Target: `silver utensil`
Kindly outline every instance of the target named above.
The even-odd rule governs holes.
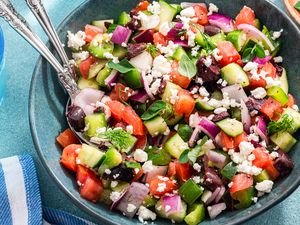
[[[64,67],[68,67],[71,72],[72,72],[68,57],[66,53],[55,29],[41,1],[42,0],[25,0],[28,6],[37,19],[49,38],[56,50],[63,63]]]

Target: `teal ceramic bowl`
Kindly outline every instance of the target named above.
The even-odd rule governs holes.
[[[31,84],[29,108],[30,114],[30,123],[32,135],[35,145],[37,151],[43,164],[51,176],[62,190],[68,195],[79,208],[87,212],[104,224],[119,224],[126,225],[137,223],[136,219],[132,220],[128,219],[117,212],[110,211],[107,206],[100,204],[94,204],[81,198],[79,194],[74,174],[66,170],[58,163],[61,155],[61,150],[55,141],[55,137],[68,126],[64,114],[65,105],[68,98],[65,92],[59,84],[55,71],[51,67],[44,59],[40,58],[34,71]],[[280,54],[284,59],[284,65],[288,71],[290,88],[298,103],[300,103],[300,92],[298,91],[300,87],[300,69],[299,65],[300,55],[300,32],[294,23],[279,9],[271,3],[263,0],[248,1],[246,0],[234,0],[228,1],[220,0],[212,1],[219,7],[220,11],[234,17],[244,5],[250,6],[256,13],[258,18],[272,30],[277,30],[284,29],[283,36],[283,45]],[[228,224],[237,224],[252,218],[273,206],[281,201],[293,192],[298,186],[300,182],[300,141],[289,154],[295,163],[295,168],[289,176],[281,180],[278,180],[272,192],[259,200],[257,204],[253,205],[249,208],[242,210],[223,213],[214,220],[208,220],[202,223],[203,225]],[[74,32],[82,28],[86,24],[96,19],[100,19],[117,18],[121,11],[126,10],[128,11],[136,5],[137,1],[129,0],[114,0],[112,5],[112,0],[92,0],[84,3],[68,16],[58,28],[58,32],[61,40],[66,40],[66,31],[69,30]],[[164,220],[157,220],[153,224],[161,225],[166,224],[170,224],[170,221]],[[296,139],[300,140],[299,134]],[[212,2],[205,0],[206,3]]]

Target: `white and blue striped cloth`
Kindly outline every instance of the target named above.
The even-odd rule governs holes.
[[[36,172],[32,158],[27,155],[22,156],[16,156],[4,159],[0,159],[0,225],[40,225],[44,224],[63,225],[96,225],[92,223],[62,211],[50,208],[44,207],[42,205]]]

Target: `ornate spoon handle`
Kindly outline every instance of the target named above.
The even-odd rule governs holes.
[[[76,83],[71,74],[68,68],[62,66],[57,60],[46,46],[35,33],[32,32],[29,26],[25,20],[14,8],[11,3],[7,0],[0,0],[0,16],[4,18],[8,22],[12,28],[16,31],[36,49],[54,68],[57,71],[59,80],[67,91],[72,100],[78,94],[79,90]]]
[[[56,32],[52,23],[41,1],[42,0],[26,0],[26,2],[29,7],[47,34],[50,40],[54,46],[60,57],[64,65],[65,66],[66,66],[72,71],[70,66],[68,57],[58,36],[57,32]]]

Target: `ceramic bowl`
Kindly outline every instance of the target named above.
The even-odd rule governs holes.
[[[61,154],[61,148],[55,143],[55,137],[63,130],[67,127],[64,111],[67,100],[67,95],[59,84],[56,73],[44,59],[40,58],[37,63],[33,75],[31,84],[29,110],[30,112],[30,123],[32,135],[36,149],[42,162],[52,178],[58,185],[73,201],[78,207],[89,213],[101,222],[105,224],[116,224],[129,225],[137,222],[137,219],[131,220],[114,211],[110,211],[108,207],[102,204],[95,204],[85,200],[80,197],[74,174],[66,170],[60,165],[59,161]],[[300,92],[298,91],[300,87],[300,68],[298,64],[300,59],[300,32],[296,26],[287,15],[270,2],[262,0],[249,1],[245,0],[233,0],[229,1],[217,0],[213,1],[219,8],[221,12],[234,18],[243,6],[247,5],[253,9],[260,20],[264,24],[271,30],[276,30],[284,29],[282,36],[283,44],[279,55],[283,56],[284,60],[283,64],[288,73],[290,87],[290,91],[295,97],[298,103],[300,103]],[[214,220],[207,220],[201,223],[203,225],[211,225],[220,224],[225,225],[241,223],[265,211],[284,199],[294,191],[300,182],[300,141],[289,154],[295,163],[295,168],[289,176],[283,179],[277,181],[272,192],[259,199],[257,203],[246,209],[223,213]],[[58,28],[58,32],[61,40],[66,41],[66,30],[74,32],[81,29],[93,20],[100,19],[107,19],[112,18],[117,19],[119,14],[124,10],[128,11],[136,5],[137,1],[129,0],[107,0],[92,0],[84,3],[78,7],[66,18]],[[170,224],[172,222],[165,220],[158,220],[153,223],[157,225]],[[299,140],[299,134],[295,136]],[[212,2],[205,0],[206,3]]]

